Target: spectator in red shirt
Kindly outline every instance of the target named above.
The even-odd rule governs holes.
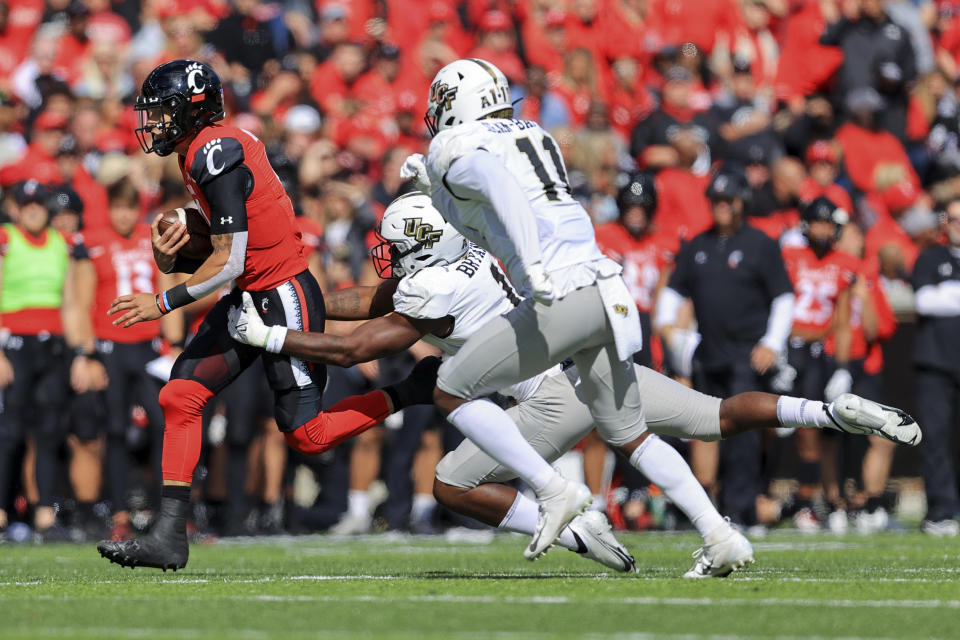
[[[851,115],[851,120],[839,128],[836,134],[836,139],[843,151],[845,168],[854,186],[864,192],[868,192],[877,189],[877,171],[893,164],[904,171],[915,187],[919,187],[920,181],[910,162],[902,143],[892,134],[879,128],[877,123],[876,116],[883,106],[883,100],[873,87],[861,87],[851,91],[847,96],[846,105]]]
[[[839,48],[820,45],[819,39],[827,24],[822,11],[822,7],[835,9],[832,1],[824,2],[820,0],[805,0],[800,3],[792,3],[798,8],[784,21],[785,25],[775,83],[775,94],[780,99],[795,103],[800,99],[826,89],[829,82],[843,61],[843,52]]]
[[[656,30],[661,41],[667,43],[691,42],[708,54],[712,52],[718,36],[723,35],[728,38],[739,20],[739,12],[734,0],[673,0],[651,3],[651,26]]]
[[[657,225],[661,244],[675,254],[679,249],[680,243],[691,239],[712,226],[713,220],[710,203],[706,196],[706,189],[709,182],[709,175],[695,172],[693,168],[705,151],[705,145],[695,128],[688,126],[677,126],[669,136],[670,150],[676,160],[675,166],[667,167],[657,174],[656,186],[659,197]]]
[[[516,52],[516,43],[510,18],[503,11],[493,10],[484,14],[479,24],[481,35],[478,44],[471,52],[469,57],[482,59],[491,62],[505,74],[511,84],[519,84],[525,78],[525,67]]]
[[[365,61],[362,48],[357,44],[348,42],[337,45],[329,60],[319,65],[313,73],[310,82],[310,92],[316,102],[322,107],[325,114],[340,117],[349,117],[357,112],[359,106],[353,92],[354,86],[364,69]]]
[[[615,60],[612,65],[612,80],[608,93],[611,126],[619,133],[624,140],[629,140],[632,132],[637,123],[651,114],[656,105],[655,99],[642,81],[640,75],[640,69],[635,57],[622,57]]]
[[[839,174],[840,154],[836,144],[831,141],[819,140],[810,145],[806,150],[805,159],[808,175],[804,180],[800,188],[800,200],[809,202],[822,195],[830,200],[849,213],[853,211],[853,206],[849,195],[845,189],[835,182]]]
[[[386,118],[393,117],[397,109],[398,90],[395,85],[400,71],[400,62],[401,52],[395,45],[388,43],[380,43],[374,51],[372,61],[372,68],[357,80],[353,91],[357,98]]]
[[[532,18],[528,18],[524,23],[523,30],[523,37],[528,64],[544,67],[552,83],[556,82],[559,78],[563,71],[565,56],[571,48],[568,37],[566,24],[568,20],[566,14],[562,9],[554,8],[544,14],[542,24]]]
[[[89,52],[91,41],[87,33],[87,27],[89,11],[86,5],[82,1],[76,0],[68,5],[66,11],[68,18],[65,31],[59,38],[55,65],[66,70],[66,80],[71,83],[78,78],[82,65],[86,60]]]
[[[567,105],[574,126],[583,126],[586,122],[591,103],[595,100],[605,101],[605,92],[598,79],[593,57],[586,48],[577,48],[567,54],[563,76],[555,87],[555,91],[563,98]]]
[[[45,111],[39,115],[34,122],[32,139],[23,156],[14,162],[5,166],[0,174],[0,181],[6,186],[25,180],[35,180],[43,185],[61,182],[60,170],[56,160],[62,138],[67,125],[67,119],[60,114],[52,111]]]

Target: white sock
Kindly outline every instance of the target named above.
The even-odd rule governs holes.
[[[518,491],[516,499],[498,528],[508,531],[532,535],[536,529],[538,514],[538,504]],[[568,549],[576,551],[579,547],[571,531],[566,526],[562,531],[557,543]]]
[[[420,521],[429,518],[434,510],[437,503],[433,495],[428,493],[417,493],[413,496],[411,512],[411,519],[414,521]]]
[[[593,510],[603,512],[605,512],[606,506],[606,502],[604,494],[594,494],[592,504],[588,508],[588,510]]]
[[[630,458],[630,463],[661,489],[665,494],[689,519],[702,537],[725,522],[712,503],[682,456],[671,446],[652,433],[633,453]]]
[[[533,448],[523,437],[516,425],[506,412],[491,401],[484,399],[470,401],[458,407],[448,415],[448,421],[488,455],[512,471],[539,495],[546,489],[551,480],[561,477]]]
[[[370,517],[369,508],[369,496],[368,491],[350,490],[348,494],[348,511],[349,515],[360,518],[367,519]]]
[[[833,423],[828,416],[825,403],[813,400],[784,396],[780,396],[777,403],[777,416],[780,423],[783,427],[794,428],[812,427],[823,428],[833,427]]]

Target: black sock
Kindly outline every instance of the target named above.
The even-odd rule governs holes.
[[[161,493],[162,498],[169,498],[183,502],[189,502],[190,498],[191,486],[167,485],[163,485]]]

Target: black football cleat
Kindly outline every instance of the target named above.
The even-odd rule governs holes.
[[[149,567],[175,571],[186,566],[189,553],[189,547],[186,531],[186,519],[190,504],[187,502],[164,497],[161,502],[160,514],[149,532],[139,539],[117,541],[103,540],[96,546],[101,556],[124,567]]]

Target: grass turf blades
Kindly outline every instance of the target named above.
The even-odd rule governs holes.
[[[756,543],[757,564],[726,579],[689,581],[678,578],[693,563],[689,553],[700,544],[694,535],[620,535],[637,558],[638,574],[615,574],[558,547],[533,564],[523,561],[521,537],[499,536],[490,543],[448,542],[441,538],[397,538],[385,536],[346,540],[320,536],[192,546],[189,566],[175,574],[146,569],[124,570],[101,559],[91,545],[0,546],[0,638],[418,638],[612,638],[622,640],[724,638],[953,638],[960,620],[960,547],[955,540],[935,539],[911,533],[858,537],[805,536],[778,532]]]

